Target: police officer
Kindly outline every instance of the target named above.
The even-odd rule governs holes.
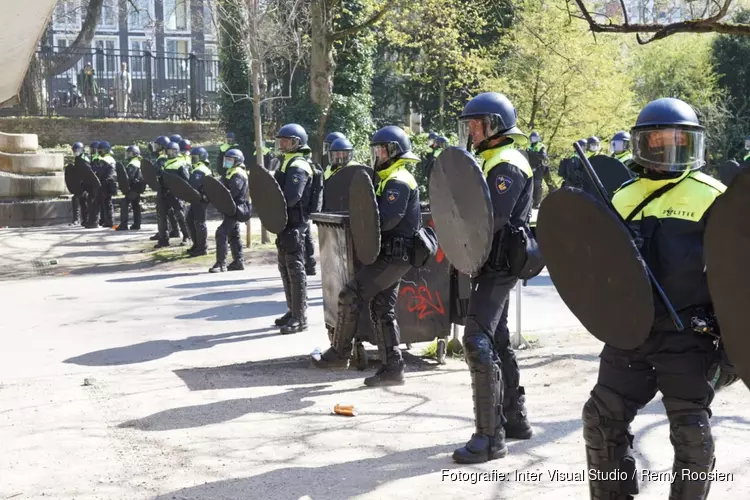
[[[85,225],[87,219],[88,209],[87,205],[88,201],[88,192],[84,190],[80,195],[73,194],[72,199],[73,220],[70,225]],[[86,162],[90,164],[90,159],[85,155],[84,146],[81,142],[76,142],[72,147],[72,151],[74,156],[74,160],[80,157]],[[70,168],[69,164],[64,168]]]
[[[99,227],[100,211],[96,199],[99,188],[94,185],[84,185],[87,195],[87,215],[84,220],[85,228],[90,229]],[[95,174],[96,164],[98,157],[98,141],[95,141],[89,144],[89,156],[85,158],[88,162],[89,167]]]
[[[180,148],[180,152],[183,157],[183,159],[189,166],[192,162],[191,155],[191,150],[192,146],[191,142],[187,139],[183,139],[178,143]]]
[[[533,208],[539,208],[541,202],[543,190],[542,185],[542,181],[544,178],[550,192],[556,189],[550,175],[549,162],[546,147],[541,140],[540,134],[534,130],[529,137],[530,143],[527,150],[530,165],[534,174]]]
[[[189,242],[189,234],[184,215],[184,209],[182,201],[169,191],[164,183],[162,175],[159,178],[160,188],[157,194],[157,207],[159,239],[155,248],[160,248],[169,246],[169,240],[167,230],[167,219],[166,215],[169,207],[173,209],[178,224],[183,237],[181,246],[186,246]],[[190,176],[189,171],[189,166],[184,160],[180,152],[179,144],[174,142],[170,142],[166,149],[167,160],[163,165],[163,175],[170,174],[179,176],[189,183]]]
[[[623,163],[624,165],[629,166],[632,160],[632,154],[630,150],[631,135],[626,131],[618,131],[612,138],[610,142],[610,148],[612,153],[612,157]]]
[[[152,155],[152,160],[154,169],[159,178],[162,174],[163,168],[168,159],[166,149],[170,143],[169,137],[165,136],[159,136],[154,141],[149,144],[149,149]],[[172,208],[168,207],[164,216],[167,218],[167,226],[170,238],[176,237],[180,237],[177,219]],[[156,205],[157,219],[157,224],[161,217],[160,213],[166,204],[160,204],[158,201],[159,195],[157,192],[157,201]],[[157,233],[152,236],[150,240],[155,241],[159,241],[160,237],[157,229]]]
[[[114,216],[114,210],[112,198],[117,192],[115,161],[111,153],[111,147],[109,143],[105,141],[100,141],[98,147],[99,158],[98,156],[96,173],[100,181],[101,186],[97,193],[97,204],[101,212],[100,226],[111,228],[114,224],[113,220]]]
[[[190,183],[192,187],[202,195],[201,201],[190,204],[187,214],[187,224],[190,235],[194,245],[188,250],[188,254],[193,257],[207,255],[207,239],[206,212],[208,203],[203,191],[203,179],[207,176],[211,176],[211,171],[209,165],[208,153],[204,147],[198,147],[191,150],[192,166],[190,177]]]
[[[526,417],[524,389],[520,385],[520,371],[511,345],[507,328],[501,326],[501,318],[511,291],[518,279],[508,273],[506,251],[503,242],[505,233],[512,227],[528,229],[531,212],[533,185],[533,173],[527,161],[517,148],[526,146],[527,138],[517,126],[517,115],[514,107],[504,95],[492,91],[476,96],[467,103],[459,119],[459,143],[474,151],[481,160],[480,165],[487,179],[494,211],[494,236],[491,254],[476,276],[472,277],[472,288],[464,332],[463,342],[472,381],[476,431],[466,445],[453,453],[453,460],[459,463],[480,463],[507,455],[506,438],[529,439],[533,432]]]
[[[217,165],[218,173],[223,177],[225,173],[224,164],[224,157],[225,153],[231,149],[239,149],[239,145],[235,141],[235,133],[229,130],[226,134],[225,142],[220,145],[217,160]]]
[[[331,347],[319,356],[314,354],[311,361],[320,368],[347,368],[361,309],[368,304],[374,333],[381,355],[381,366],[374,376],[366,378],[364,383],[369,386],[400,385],[404,383],[404,362],[399,348],[400,334],[395,311],[400,281],[410,268],[409,249],[413,247],[414,236],[421,226],[419,192],[416,181],[407,168],[407,164],[419,162],[419,158],[411,151],[411,145],[407,135],[400,127],[388,126],[377,131],[370,142],[372,165],[376,172],[376,193],[381,223],[381,252],[373,264],[363,267],[339,294],[337,319]]]
[[[221,224],[217,229],[215,234],[216,242],[216,264],[208,270],[212,273],[231,271],[244,270],[242,242],[240,236],[240,226],[236,216],[225,216]],[[242,210],[249,210],[247,198],[248,184],[248,178],[244,163],[244,156],[239,149],[230,149],[223,154],[225,174],[222,178],[222,182],[228,189],[237,207],[238,212]],[[231,250],[233,261],[227,266],[226,262],[227,242]]]
[[[331,146],[337,139],[346,139],[346,137],[343,133],[339,132],[330,132],[326,137],[323,143],[323,147],[321,160],[323,169],[326,170],[330,165],[329,154]]]
[[[430,173],[436,161],[440,154],[447,145],[447,140],[434,132],[430,132],[428,136],[428,143],[429,151],[421,163],[421,168],[423,177],[425,180],[429,179]]]
[[[277,145],[276,149],[284,155],[281,166],[274,175],[285,196],[287,207],[287,226],[277,237],[278,265],[284,288],[288,310],[286,314],[274,321],[283,335],[301,332],[307,329],[306,308],[307,310],[305,255],[305,234],[308,230],[309,214],[309,205],[312,194],[313,169],[308,158],[311,150],[308,144],[308,136],[304,128],[297,124],[285,124],[278,132],[276,136]]]
[[[333,141],[328,151],[327,160],[328,166],[323,173],[324,182],[328,182],[332,176],[339,172],[343,168],[353,163],[354,150],[353,146],[349,140],[343,137]]]
[[[125,167],[125,171],[127,175],[129,184],[129,193],[120,201],[120,223],[117,229],[118,231],[135,230],[139,230],[141,226],[141,210],[140,197],[146,186],[141,170],[141,160],[142,160],[140,148],[136,145],[130,145],[127,149],[125,155],[127,163]],[[129,216],[129,208],[133,209],[133,225],[128,228]]]
[[[586,141],[586,156],[589,158],[596,155],[600,154],[601,146],[600,139],[595,136],[590,136]]]
[[[703,500],[707,495],[711,480],[691,478],[686,470],[698,477],[712,470],[714,463],[714,446],[709,423],[710,405],[715,393],[707,373],[716,355],[715,337],[694,331],[689,327],[693,318],[706,319],[713,314],[704,265],[703,245],[704,229],[710,207],[725,188],[723,184],[698,171],[704,164],[704,129],[691,106],[679,99],[663,98],[647,104],[641,111],[631,132],[634,146],[632,169],[638,176],[623,185],[615,194],[612,201],[615,208],[642,239],[641,252],[687,329],[676,331],[662,302],[655,297],[655,315],[650,334],[643,344],[633,350],[624,350],[605,344],[601,354],[598,380],[583,408],[584,435],[588,468],[605,473],[617,469],[628,479],[589,480],[591,499],[632,499],[638,492],[635,460],[630,451],[633,441],[630,425],[637,413],[660,391],[670,425],[670,439],[675,451],[673,470],[677,475],[670,486],[670,500]],[[644,206],[643,202],[658,190],[662,190]]]
[[[175,143],[179,144],[183,139],[183,137],[178,134],[174,134],[169,137],[170,143]]]
[[[560,163],[559,168],[559,173],[563,180],[563,187],[568,187],[582,189],[587,185],[585,176],[587,175],[581,162],[575,150],[569,157],[563,159]],[[585,152],[587,148],[587,139],[579,139],[577,143]]]

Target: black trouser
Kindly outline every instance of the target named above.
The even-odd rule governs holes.
[[[142,211],[140,200],[140,194],[134,191],[130,191],[120,202],[120,225],[127,227],[129,222],[129,209],[132,208],[133,214],[133,225],[140,228]]]
[[[383,364],[401,360],[401,354],[398,348],[400,341],[400,333],[395,310],[401,278],[408,272],[411,266],[407,259],[391,257],[381,254],[373,264],[364,267],[357,272],[354,278],[347,283],[339,294],[337,320],[334,332],[333,347],[342,357],[348,357],[351,351],[361,311],[364,305],[369,304],[370,317]]]
[[[72,198],[73,222],[74,223],[86,224],[88,217],[88,192],[84,192],[80,195],[73,195]]]
[[[645,407],[660,390],[663,395],[663,400],[670,426],[670,439],[675,451],[673,470],[677,475],[671,486],[670,500],[700,500],[706,497],[711,481],[690,481],[683,478],[683,469],[699,473],[712,471],[714,460],[714,445],[709,424],[710,406],[715,394],[707,375],[716,355],[712,338],[692,331],[652,333],[643,345],[633,350],[621,350],[606,344],[601,353],[598,381],[582,411],[588,468],[604,471],[615,469],[628,472],[631,479],[624,481],[589,481],[591,498],[608,498],[615,492],[625,498],[638,492],[635,460],[629,450],[632,446],[634,436],[630,432],[630,425],[639,410]]]
[[[216,244],[216,262],[222,265],[226,263],[227,249],[228,245],[231,250],[233,261],[242,261],[243,257],[243,249],[240,234],[240,223],[233,217],[224,216],[222,223],[217,229],[215,234]]]
[[[533,185],[533,208],[539,208],[542,198],[543,191],[542,182],[542,172],[534,172]]]
[[[281,276],[286,297],[287,307],[293,318],[302,322],[306,322],[306,312],[307,306],[305,260],[305,248],[304,239],[307,228],[304,223],[296,228],[287,228],[277,236],[276,243],[278,254],[278,268]]]
[[[509,294],[518,280],[504,272],[491,271],[485,268],[472,281],[472,290],[469,302],[463,340],[472,381],[476,429],[476,433],[488,436],[496,441],[504,439],[503,425],[507,422],[504,407],[519,406],[518,399],[522,393],[519,385],[520,373],[510,341],[507,323]]]
[[[168,212],[170,208],[174,211],[175,218],[184,239],[188,237],[188,230],[184,215],[182,202],[167,190],[161,189],[157,194],[157,221],[159,237],[159,241],[164,243],[168,242],[169,238],[167,223]]]
[[[306,230],[305,235],[305,266],[306,270],[314,270],[316,266],[316,261],[314,255],[315,250],[312,235],[312,223],[308,221]]]
[[[186,222],[190,237],[194,244],[195,251],[207,251],[207,231],[206,220],[207,204],[202,202],[191,203],[187,212]],[[238,231],[239,233],[239,224]]]

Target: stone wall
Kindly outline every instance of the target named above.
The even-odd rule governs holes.
[[[95,140],[105,140],[114,145],[123,145],[138,142],[148,142],[161,135],[179,134],[190,139],[193,144],[221,142],[223,132],[216,122],[185,121],[181,122],[120,119],[81,119],[30,117],[0,117],[0,131],[7,133],[24,134],[37,134],[39,146],[46,148],[62,144],[72,144],[78,141],[87,144]]]

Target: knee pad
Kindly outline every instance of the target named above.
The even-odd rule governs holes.
[[[675,450],[675,455],[677,459],[690,463],[705,464],[714,458],[714,445],[707,411],[701,411],[697,413],[681,413],[675,416],[669,416],[670,424],[670,439]]]
[[[495,365],[495,358],[491,343],[488,337],[483,333],[471,333],[464,336],[463,341],[466,354],[466,360],[470,367]]]

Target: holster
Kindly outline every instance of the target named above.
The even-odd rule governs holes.
[[[396,260],[400,259],[409,262],[413,248],[413,241],[409,239],[401,237],[393,237],[381,242],[381,254]]]

